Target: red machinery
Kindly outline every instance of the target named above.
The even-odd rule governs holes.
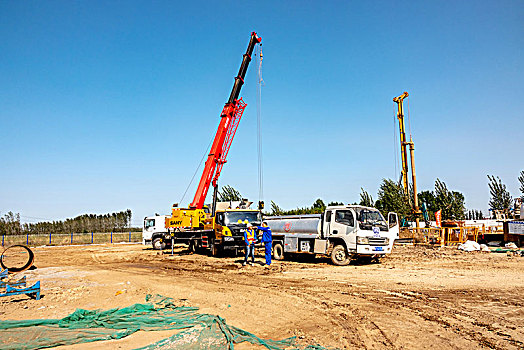
[[[221,113],[221,119],[212,145],[196,192],[193,200],[189,207],[193,209],[202,209],[211,183],[213,184],[214,190],[213,197],[212,216],[214,216],[216,205],[216,200],[218,184],[218,180],[223,166],[226,162],[226,158],[239,123],[246,105],[242,98],[238,99],[242,85],[244,84],[244,79],[255,45],[261,42],[261,38],[254,32],[252,32],[249,44],[246,52],[243,56],[243,60],[239,70],[238,74],[235,78],[235,82],[230,96]]]

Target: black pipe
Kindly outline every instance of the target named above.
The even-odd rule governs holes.
[[[214,185],[213,197],[212,202],[212,206],[211,217],[214,217],[216,212],[217,194],[218,186],[218,182],[215,187]]]
[[[250,62],[253,51],[256,44],[261,42],[261,38],[257,36],[256,32],[252,32],[249,44],[246,52],[243,56],[243,60],[239,70],[238,74],[235,78],[235,82],[231,94],[227,103],[228,104],[234,103],[238,99],[243,83],[244,85],[244,80],[247,69]]]

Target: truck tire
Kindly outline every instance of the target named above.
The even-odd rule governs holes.
[[[158,237],[157,237],[153,239],[152,244],[154,250],[161,250],[165,249],[166,245],[165,242],[163,242],[162,238]]]
[[[342,245],[336,245],[333,249],[332,253],[331,254],[331,259],[333,263],[334,264],[338,266],[345,266],[349,264],[350,262],[350,258],[344,246]]]
[[[273,244],[273,256],[274,260],[283,260],[284,258],[284,248],[281,242],[277,242]]]

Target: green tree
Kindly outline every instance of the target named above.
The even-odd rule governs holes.
[[[20,234],[22,229],[22,225],[20,223],[20,214],[9,211],[4,216],[0,218],[0,233],[7,235],[11,235]]]
[[[321,213],[325,210],[326,206],[322,199],[319,198],[313,203],[312,208],[313,213]]]
[[[524,170],[522,170],[519,175],[518,179],[520,183],[520,190],[522,198],[524,198]]]
[[[328,206],[335,206],[344,205],[344,203],[343,202],[333,201],[331,202],[330,203],[329,201]]]
[[[494,175],[487,175],[489,181],[488,185],[490,190],[491,199],[490,197],[489,205],[492,210],[510,210],[512,203],[512,198],[510,194],[506,189],[506,185],[502,183],[501,179],[497,175],[496,179]]]
[[[442,220],[446,220],[465,219],[465,198],[462,193],[455,191],[449,191],[445,183],[437,178],[435,184],[435,199],[436,211],[442,210]]]
[[[463,194],[459,192],[455,191],[452,191],[453,201],[452,200],[451,213],[451,218],[454,219],[463,220],[465,217],[465,198]]]
[[[434,192],[426,190],[421,192],[418,195],[419,207],[422,207],[422,203],[425,203],[429,218],[430,218],[431,221],[433,217],[434,219],[434,213],[439,210],[436,207],[436,201]]]
[[[271,208],[270,215],[295,215],[310,214],[314,214],[323,213],[326,207],[325,203],[322,199],[318,198],[312,205],[311,207],[299,207],[294,209],[288,210],[284,210],[277,205],[274,201],[271,201]]]
[[[403,187],[399,184],[390,179],[383,179],[382,183],[379,188],[378,195],[378,199],[375,204],[382,214],[386,217],[389,212],[396,212],[401,217],[407,217],[411,210],[408,203],[407,197],[404,192]]]
[[[275,216],[277,216],[282,215],[283,211],[274,201],[271,201],[271,210],[270,215]]]
[[[218,193],[217,200],[221,202],[236,201],[241,201],[242,199],[240,192],[231,186],[227,185],[222,187],[220,191]]]
[[[366,191],[362,188],[361,189],[360,197],[360,201],[359,205],[370,207],[374,207],[375,205],[375,203],[371,195]]]

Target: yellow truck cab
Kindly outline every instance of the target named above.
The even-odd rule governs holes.
[[[260,210],[242,209],[226,209],[224,210],[217,211],[212,223],[212,229],[214,233],[214,238],[213,247],[210,247],[213,255],[217,254],[222,250],[237,250],[245,248],[244,233],[248,222],[254,226],[260,225],[262,220]]]

